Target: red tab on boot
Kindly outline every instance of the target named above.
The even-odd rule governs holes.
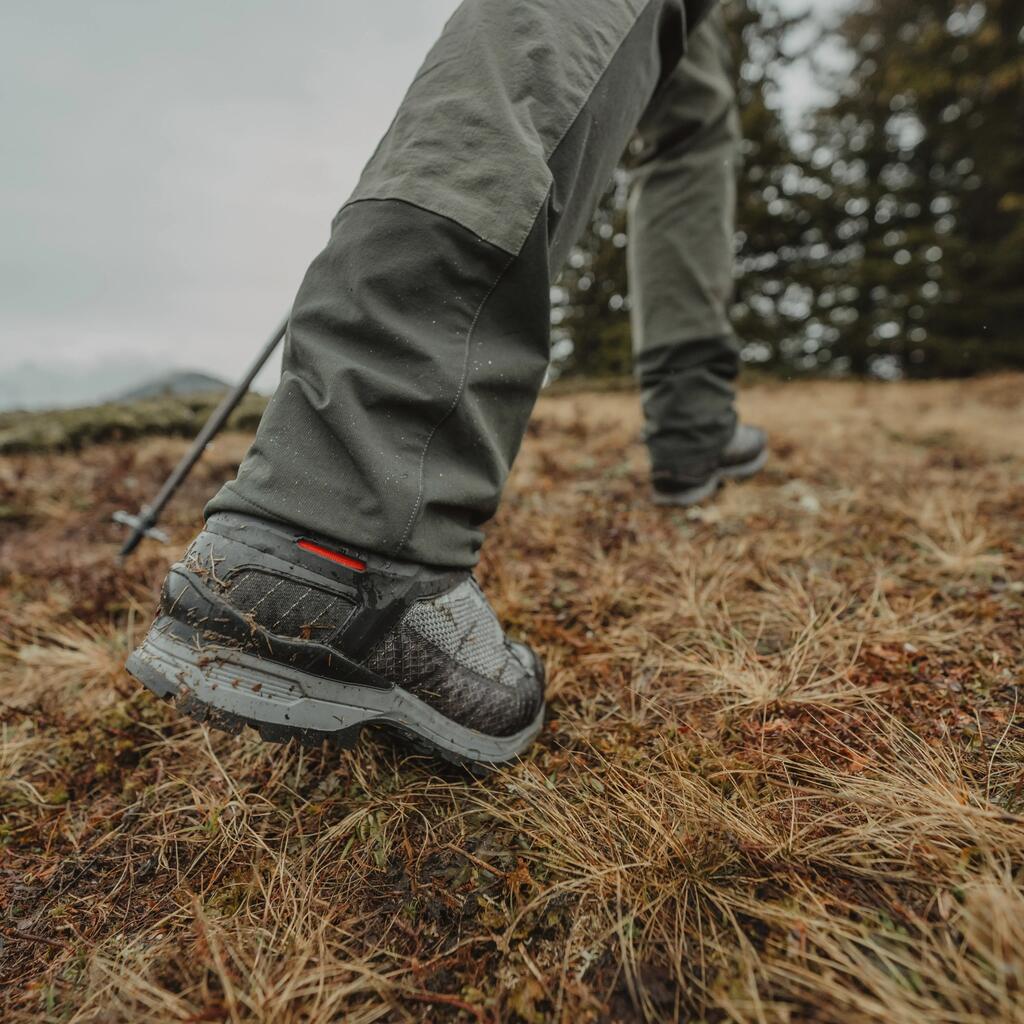
[[[297,545],[302,549],[358,572],[363,572],[366,568],[366,563],[362,561],[326,548],[307,540],[298,540]]]

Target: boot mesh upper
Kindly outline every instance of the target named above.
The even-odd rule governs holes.
[[[438,710],[472,728],[496,735],[507,735],[526,726],[536,713],[541,697],[528,654],[507,641],[494,614],[475,581],[469,578],[450,592],[413,604],[393,630],[373,649],[364,664],[370,670],[400,683]]]
[[[355,605],[341,596],[324,591],[304,583],[262,571],[250,569],[229,578],[225,595],[233,606],[270,632],[280,636],[322,641],[339,629],[349,617]]]
[[[468,579],[453,590],[436,598],[415,603],[403,619],[399,628],[434,645],[459,665],[492,681],[503,682],[516,668],[498,622],[474,580]]]

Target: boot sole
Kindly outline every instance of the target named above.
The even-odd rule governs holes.
[[[326,679],[231,648],[195,645],[173,635],[158,618],[144,640],[126,661],[127,671],[156,696],[174,701],[180,710],[195,719],[235,735],[246,725],[255,728],[265,740],[282,743],[294,738],[309,746],[319,746],[325,741],[343,749],[355,746],[364,725],[382,725],[399,734],[412,748],[463,765],[498,765],[518,759],[530,746],[542,728],[545,708],[543,704],[531,724],[521,731],[508,737],[491,736],[459,725],[397,685],[385,690]]]
[[[764,448],[756,457],[746,462],[729,467],[724,467],[719,471],[724,479],[744,480],[761,471],[767,463],[769,454],[768,449]]]
[[[702,484],[688,489],[669,494],[654,492],[653,501],[655,505],[667,507],[687,507],[695,505],[714,495],[724,481],[729,479],[738,481],[748,479],[763,469],[768,459],[768,451],[766,447],[755,458],[746,462],[716,470],[708,480]]]

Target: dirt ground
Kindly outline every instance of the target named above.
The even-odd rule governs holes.
[[[0,1014],[8,1022],[93,1021],[525,1021],[951,1022],[1024,1021],[1024,714],[1019,706],[1024,665],[1024,376],[966,382],[917,384],[802,383],[754,386],[742,395],[743,414],[770,430],[774,455],[765,473],[698,512],[663,511],[649,505],[635,394],[572,395],[542,399],[480,565],[480,579],[511,631],[536,643],[549,664],[549,723],[525,762],[478,780],[368,733],[353,752],[263,745],[251,730],[233,738],[196,725],[136,686],[120,666],[149,621],[161,575],[198,526],[202,501],[233,469],[248,440],[242,433],[222,437],[172,506],[169,548],[147,543],[125,570],[115,564],[114,509],[138,507],[173,464],[187,442],[164,438],[96,445],[75,454],[12,455],[0,460]]]

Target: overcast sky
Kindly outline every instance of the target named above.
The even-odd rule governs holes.
[[[349,193],[419,64],[458,0],[2,0],[0,10],[0,371],[26,361],[74,365],[121,353],[159,365],[203,368],[235,377],[293,298],[304,269],[326,239],[330,219]],[[807,83],[794,79],[789,102],[798,103]],[[810,0],[813,7],[829,8],[839,0]]]

